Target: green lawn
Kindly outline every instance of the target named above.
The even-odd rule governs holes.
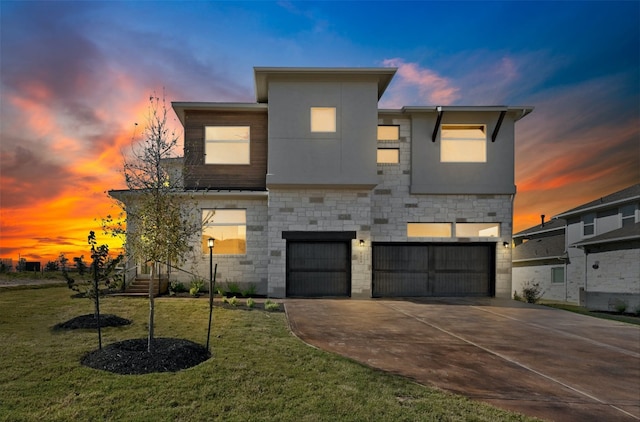
[[[0,289],[0,421],[63,421],[78,420],[179,421],[224,420],[251,421],[268,420],[301,421],[371,420],[500,421],[533,420],[460,397],[416,384],[404,378],[376,371],[344,358],[307,346],[289,332],[284,314],[253,310],[215,308],[212,338],[213,358],[197,366],[181,372],[143,375],[117,375],[84,367],[78,362],[82,356],[97,347],[97,334],[93,331],[54,332],[50,329],[55,324],[92,311],[92,303],[86,299],[71,299],[71,291],[62,286],[40,289]],[[161,298],[156,301],[156,336],[161,337],[179,337],[205,344],[208,318],[207,299]],[[142,298],[109,297],[101,302],[102,311],[133,320],[130,326],[103,329],[103,344],[146,336],[148,301]]]

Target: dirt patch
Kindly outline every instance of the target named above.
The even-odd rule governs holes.
[[[88,329],[98,329],[97,320],[94,314],[86,314],[71,319],[65,322],[57,324],[52,328],[56,331],[59,330]],[[100,316],[100,327],[117,327],[131,324],[132,321],[112,314],[104,314]]]
[[[195,366],[209,359],[211,355],[207,349],[201,345],[188,340],[172,338],[155,338],[154,343],[154,353],[147,352],[147,338],[141,338],[122,341],[108,345],[100,350],[92,351],[81,359],[82,364],[92,368],[120,374],[144,374],[162,372],[175,372]]]

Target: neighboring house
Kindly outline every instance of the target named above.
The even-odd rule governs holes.
[[[218,282],[257,286],[258,292],[274,297],[344,296],[349,297],[438,296],[511,296],[511,237],[514,185],[514,123],[532,111],[532,107],[482,106],[404,107],[400,109],[378,109],[378,102],[397,70],[392,68],[255,68],[256,103],[175,102],[171,104],[184,128],[185,191],[191,191],[204,215],[215,210],[213,218],[204,225],[196,265],[200,274],[208,274],[208,238],[215,238],[214,259],[218,266]],[[113,196],[128,197],[113,191]]]
[[[578,303],[593,309],[614,310],[624,304],[630,312],[640,308],[640,183],[559,214],[550,222],[526,230],[514,235],[513,267],[513,278],[514,290],[520,292],[527,282],[539,284],[544,293],[543,297],[547,299]]]

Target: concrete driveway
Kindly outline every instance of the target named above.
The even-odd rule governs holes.
[[[406,376],[426,385],[431,385],[503,408],[549,420],[560,421],[640,421],[640,326],[587,317],[546,307],[499,299],[445,299],[391,300],[287,299],[285,305],[291,328],[302,340],[319,348],[346,356],[369,366]]]

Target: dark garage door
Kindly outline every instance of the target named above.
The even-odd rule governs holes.
[[[444,297],[459,296],[493,296],[495,289],[495,244],[373,244],[373,277],[372,296],[377,297],[409,297],[440,296]]]
[[[350,296],[351,286],[351,276],[350,243],[345,241],[287,241],[287,257],[286,294],[290,297]]]

